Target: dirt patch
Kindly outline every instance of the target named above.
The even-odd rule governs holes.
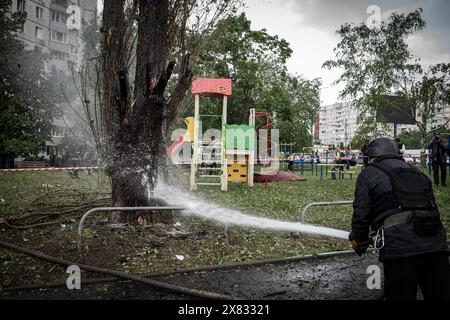
[[[373,300],[382,298],[382,287],[378,290],[369,290],[366,284],[367,276],[367,268],[371,265],[379,265],[376,254],[368,254],[361,258],[353,254],[343,256],[322,258],[282,264],[257,266],[219,271],[206,271],[175,274],[153,278],[160,281],[196,289],[219,293],[248,300],[258,300],[262,299],[273,300],[310,300],[328,300],[332,299],[351,300]],[[157,289],[141,284],[126,282],[118,282],[96,285],[84,285],[81,290],[69,290],[65,288],[27,291],[4,294],[2,299],[149,299],[153,300],[168,299],[180,299],[193,298]]]

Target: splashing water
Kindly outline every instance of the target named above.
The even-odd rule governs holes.
[[[347,240],[349,232],[336,229],[305,224],[297,222],[290,222],[248,215],[232,209],[221,207],[215,204],[210,203],[198,198],[187,192],[160,182],[154,193],[154,196],[163,200],[169,204],[186,208],[187,209],[181,211],[182,214],[193,215],[212,220],[228,225],[237,225],[259,229],[279,231],[295,232],[328,236]]]

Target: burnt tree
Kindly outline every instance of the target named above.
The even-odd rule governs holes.
[[[146,206],[155,204],[151,197],[151,192],[157,183],[158,169],[158,159],[160,155],[163,128],[175,117],[177,107],[189,86],[192,76],[187,55],[182,61],[177,84],[169,102],[165,97],[166,86],[175,66],[175,62],[169,62],[167,57],[170,50],[167,39],[168,19],[168,0],[147,0],[133,1],[137,8],[137,35],[136,66],[133,90],[130,91],[127,58],[127,22],[124,10],[125,0],[104,1],[102,32],[102,61],[101,65],[103,94],[102,108],[103,142],[102,148],[107,174],[111,177],[113,206]],[[120,223],[150,224],[154,222],[152,213],[145,212],[123,214],[115,213],[111,214],[110,223]]]

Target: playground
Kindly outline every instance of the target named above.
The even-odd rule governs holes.
[[[273,224],[290,221],[294,225],[311,225],[329,228],[342,233],[350,229],[352,202],[357,176],[363,169],[361,165],[349,166],[333,163],[333,150],[322,150],[321,155],[312,147],[302,148],[300,158],[286,157],[294,153],[292,144],[278,142],[272,130],[273,120],[268,113],[251,108],[245,124],[227,124],[227,102],[232,96],[231,79],[199,79],[193,81],[192,92],[195,103],[194,114],[183,120],[185,128],[181,129],[166,150],[168,175],[161,183],[176,186],[179,194],[194,194],[197,202],[203,202],[207,208],[195,207],[188,216],[176,210],[170,213],[169,223],[164,217],[149,227],[128,225],[113,228],[108,225],[108,214],[104,212],[87,218],[82,232],[77,229],[81,216],[92,208],[109,206],[111,194],[110,182],[102,170],[80,170],[75,177],[63,171],[14,172],[0,173],[0,197],[2,212],[0,218],[2,233],[17,244],[84,263],[131,273],[154,272],[165,272],[184,268],[281,258],[333,251],[347,250],[351,248],[346,237],[336,238],[308,232],[293,232],[288,229],[275,231],[268,227],[252,228],[250,224],[234,219],[223,221],[215,212],[216,205],[250,217],[272,219]],[[6,278],[0,285],[7,286],[60,279],[63,268],[46,263],[38,264],[31,258],[23,259],[21,255],[1,249],[0,261],[5,267]],[[435,192],[445,225],[450,227],[450,195],[438,187]],[[214,99],[220,103],[220,114],[202,113],[202,99]],[[178,194],[164,199],[168,206],[185,205],[190,199],[175,203]],[[430,174],[426,167],[423,172]]]
[[[129,224],[111,225],[108,220],[108,208],[96,209],[110,206],[112,190],[110,182],[102,168],[70,168],[69,174],[65,171],[42,168],[0,172],[0,226],[3,237],[15,244],[82,264],[115,270],[129,274],[165,273],[190,268],[204,268],[239,263],[255,263],[352,249],[347,238],[352,216],[352,203],[357,177],[364,170],[361,163],[336,162],[336,150],[306,146],[296,150],[292,143],[279,142],[274,119],[269,113],[253,108],[249,109],[246,123],[227,123],[227,105],[232,96],[231,79],[198,78],[193,81],[191,91],[195,103],[193,115],[180,120],[184,127],[177,129],[166,149],[166,171],[153,195],[164,208],[151,211],[157,222],[147,226]],[[0,262],[3,266],[1,287],[13,287],[60,280],[66,269],[57,264],[39,263],[32,257],[25,258],[22,254],[0,248]],[[436,188],[435,193],[445,226],[450,228],[450,195],[441,188]],[[117,297],[116,288],[97,287],[105,297]],[[342,269],[352,258],[343,258],[328,263]],[[326,288],[313,282],[310,289],[325,297]],[[266,276],[249,270],[249,277],[254,277],[264,286]],[[347,296],[350,284],[346,284],[342,292],[337,289],[332,297]],[[307,293],[294,291],[284,291],[285,298],[298,297]],[[215,101],[216,110],[204,109],[206,98]],[[321,264],[311,264],[312,272],[322,274]],[[280,293],[268,289],[260,298],[266,298]],[[210,277],[208,281],[213,287],[223,285]],[[280,268],[280,275],[286,275],[290,266]],[[422,169],[426,174],[431,175],[430,167],[426,165]],[[135,206],[120,210],[137,210]],[[239,295],[252,293],[249,289]],[[277,274],[269,268],[266,272]],[[234,276],[224,273],[225,278]],[[89,294],[94,298],[95,292]]]

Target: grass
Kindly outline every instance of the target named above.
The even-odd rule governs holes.
[[[324,237],[302,235],[299,239],[286,232],[273,232],[257,230],[234,226],[228,229],[228,238],[224,237],[222,225],[192,217],[177,216],[175,221],[180,221],[190,234],[185,240],[169,237],[158,237],[147,228],[130,227],[113,230],[102,229],[94,225],[87,224],[83,252],[80,257],[75,250],[76,230],[78,219],[67,222],[67,227],[63,229],[59,226],[21,230],[9,229],[0,224],[0,238],[69,259],[130,272],[156,272],[188,267],[231,262],[276,258],[337,250],[351,249],[348,242]],[[217,188],[201,188],[196,194],[210,201],[254,215],[290,221],[299,221],[301,211],[308,203],[322,201],[353,200],[356,179],[331,180],[329,175],[322,180],[305,172],[306,181],[278,182],[268,184],[267,188],[262,184],[257,184],[252,188],[242,184],[230,184],[229,192],[222,192]],[[100,189],[110,190],[105,178],[94,175],[90,176],[82,173],[79,179],[74,179],[64,172],[0,173],[0,207],[0,220],[8,212],[22,208],[26,200],[48,191],[63,189],[81,189],[88,192]],[[64,270],[45,263],[38,263],[34,260],[0,249],[0,271],[7,279],[1,285],[7,286],[16,283],[57,280],[66,277]],[[306,215],[306,222],[345,230],[350,230],[352,209],[350,205],[313,208]],[[445,226],[450,231],[450,197],[449,188],[435,188],[435,194]],[[186,258],[182,261],[176,259],[175,255],[182,255]],[[64,203],[64,197],[57,202]]]
[[[26,198],[35,196],[42,192],[59,189],[77,189],[96,190],[99,188],[110,188],[104,176],[81,174],[79,179],[75,179],[70,177],[67,172],[61,171],[56,171],[52,172],[46,171],[40,172],[28,172],[6,173],[0,173],[0,199],[4,199],[1,202],[3,206],[19,206],[22,204],[20,198]]]

